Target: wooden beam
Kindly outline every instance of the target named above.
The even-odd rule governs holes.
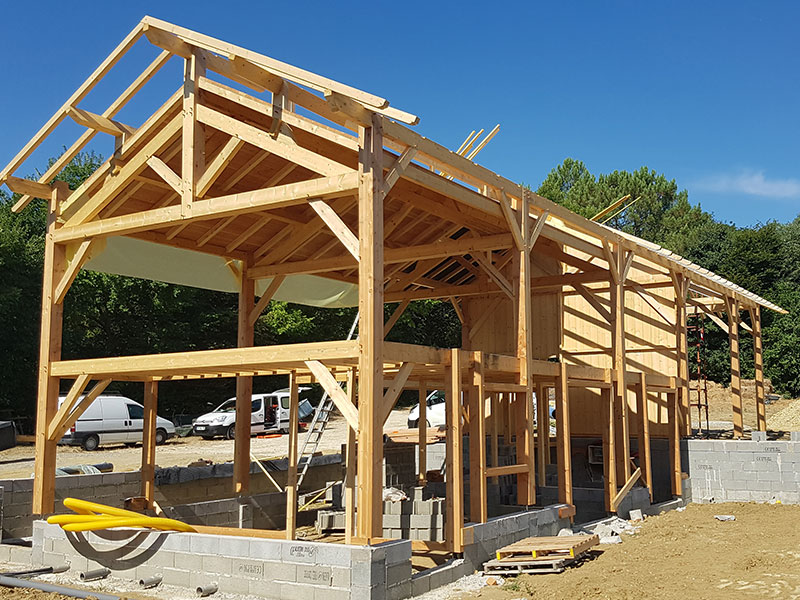
[[[426,485],[427,479],[427,402],[428,388],[425,382],[421,381],[419,385],[418,398],[418,406],[419,406],[417,427],[418,431],[418,485],[422,486]]]
[[[154,381],[145,381],[144,388],[143,406],[144,410],[141,471],[140,495],[145,498],[148,507],[152,509],[155,498],[155,470],[157,411],[158,383]]]
[[[619,285],[620,281],[620,273],[616,255],[611,249],[610,245],[607,239],[603,238],[602,241],[602,249],[609,266],[609,271],[611,275],[611,279],[613,283]]]
[[[474,253],[470,255],[483,269],[488,275],[507,296],[513,300],[515,297],[512,286],[499,270],[486,259],[478,253]]]
[[[275,209],[305,203],[310,198],[327,198],[347,195],[356,188],[358,178],[356,173],[328,178],[321,178],[264,189],[246,192],[194,202],[191,218],[183,217],[178,206],[169,206],[116,217],[111,217],[73,226],[65,226],[56,235],[58,244],[75,240],[112,235],[125,235],[186,222],[222,218],[236,214],[242,214],[267,209]]]
[[[359,295],[359,398],[358,421],[359,438],[358,481],[359,488],[358,507],[358,535],[369,538],[382,536],[383,526],[382,472],[383,456],[382,414],[379,409],[379,401],[383,396],[383,307],[384,303],[383,284],[384,279],[383,240],[384,211],[383,150],[383,119],[373,114],[370,127],[359,127],[359,185],[358,189],[359,239],[358,291]]]
[[[236,385],[234,449],[234,460],[233,493],[239,495],[248,494],[250,487],[251,446],[251,425],[253,380],[251,376],[242,375],[236,377]],[[243,263],[239,289],[237,346],[241,348],[252,347],[254,343],[254,329],[250,319],[254,306],[254,280],[247,277],[247,264]]]
[[[477,523],[485,523],[488,519],[486,468],[486,433],[485,426],[486,420],[484,378],[484,357],[482,351],[478,351],[473,354],[472,379],[469,389],[469,411],[470,415],[469,430],[470,486],[470,521]]]
[[[397,322],[410,303],[410,300],[404,300],[397,306],[390,317],[384,325],[384,336],[385,338]]]
[[[546,466],[550,463],[549,456],[549,445],[548,443],[550,435],[550,416],[549,407],[548,390],[541,381],[536,381],[537,423],[537,447],[538,469],[538,483],[540,487],[544,487],[546,483]]]
[[[557,446],[557,462],[559,470],[558,477],[558,494],[560,503],[573,504],[571,452],[571,434],[569,408],[569,392],[567,366],[563,361],[559,366],[559,375],[556,381],[556,399],[557,407],[556,412]]]
[[[639,383],[637,389],[637,408],[638,426],[637,439],[640,468],[652,502],[653,496],[652,471],[651,458],[650,435],[650,421],[648,407],[648,395],[646,374],[642,372],[639,375]]]
[[[356,499],[356,491],[355,487],[356,481],[357,454],[356,443],[356,433],[353,428],[347,427],[347,435],[345,465],[344,492],[345,524],[345,543],[351,544],[353,537],[356,533],[355,507]],[[347,373],[346,386],[348,398],[351,405],[356,406],[356,368],[350,368]]]
[[[527,474],[529,467],[527,464],[516,464],[514,465],[508,465],[492,467],[487,468],[485,474],[487,478],[514,475],[518,475]]]
[[[605,486],[605,507],[607,512],[612,512],[613,501],[617,492],[616,442],[615,423],[615,395],[610,388],[602,388],[600,392],[602,406],[603,424],[602,431],[603,459]]]
[[[169,185],[173,190],[179,194],[182,194],[182,187],[183,183],[180,177],[167,165],[159,158],[155,156],[151,156],[147,161],[147,165]]]
[[[512,235],[517,250],[520,251],[526,246],[527,237],[523,237],[518,218],[514,213],[509,203],[508,197],[506,195],[502,190],[500,193],[499,201],[505,218]]]
[[[743,434],[743,408],[741,382],[740,355],[738,326],[740,317],[739,313],[740,309],[738,300],[727,298],[728,308],[729,333],[730,355],[731,385],[732,415],[733,413],[733,434],[734,438],[741,438]]]
[[[70,107],[67,112],[68,116],[78,124],[93,130],[113,136],[128,136],[134,134],[137,129],[124,124],[109,118],[75,107]]]
[[[259,299],[258,303],[254,307],[250,314],[248,319],[251,326],[255,325],[256,322],[269,302],[282,284],[285,279],[285,276],[276,276],[270,283],[266,290]]]
[[[595,309],[606,322],[611,324],[613,322],[614,318],[612,314],[600,301],[594,294],[594,291],[579,283],[573,285],[574,289]]]
[[[42,297],[42,311],[39,355],[34,476],[32,499],[32,514],[42,515],[54,512],[55,491],[56,441],[48,438],[48,428],[58,410],[59,380],[52,372],[53,363],[60,360],[62,331],[63,305],[54,303],[54,288],[65,272],[66,266],[65,248],[54,243],[53,237],[59,226],[58,217],[59,206],[70,190],[65,182],[55,182],[50,197],[45,240]],[[12,172],[16,167],[15,163],[22,155],[22,163],[29,153],[24,148],[21,154],[6,168]],[[30,151],[38,144],[37,137],[47,135],[48,131],[38,135],[26,147],[31,146]]]
[[[80,375],[74,382],[61,405],[47,428],[47,439],[57,441],[61,438],[56,438],[56,434],[60,429],[60,425],[65,422],[79,400],[80,397],[91,379],[91,375]]]
[[[528,243],[529,248],[533,249],[539,237],[542,232],[545,225],[550,214],[550,210],[544,210],[539,216],[533,229],[530,234],[529,238]]]
[[[412,361],[403,363],[393,380],[391,385],[387,390],[383,396],[381,411],[382,421],[384,424],[390,415],[415,365]]]
[[[296,372],[292,370],[289,375],[289,391],[290,395],[289,410],[290,414],[289,423],[289,432],[288,465],[286,491],[286,539],[293,540],[296,534],[298,501],[298,491],[297,487],[298,473],[298,440],[299,418],[299,393]]]
[[[339,215],[326,203],[322,200],[317,199],[309,200],[309,204],[312,208],[328,227],[349,253],[358,261],[359,259],[359,244],[358,240],[348,226],[344,223]]]
[[[199,52],[193,51],[191,56],[185,59],[183,90],[182,137],[182,157],[181,214],[186,217],[192,216],[192,204],[197,196],[197,184],[205,169],[205,131],[203,125],[199,120],[198,110],[200,106],[198,80],[205,75],[206,70],[205,59]]]
[[[6,184],[12,192],[32,197],[36,197],[48,200],[52,194],[53,188],[49,185],[37,182],[32,180],[20,178],[9,175],[5,180]]]
[[[616,512],[620,503],[630,491],[641,475],[641,468],[637,468],[628,479],[626,482],[613,499],[612,504],[612,512]]]
[[[82,241],[67,266],[63,275],[59,281],[54,293],[54,304],[61,304],[65,296],[75,279],[82,266],[89,257],[89,251],[92,244],[91,240]]]
[[[627,480],[630,476],[630,446],[628,420],[627,386],[625,379],[626,370],[625,303],[625,287],[621,274],[624,269],[624,252],[622,247],[618,246],[611,257],[615,266],[616,278],[612,270],[612,277],[610,297],[611,305],[611,318],[610,322],[612,338],[612,366],[614,370],[614,383],[616,432],[620,439],[617,448],[617,467],[619,480]]]
[[[359,426],[358,412],[327,367],[319,361],[305,361],[305,364],[345,418],[349,426],[358,432]]]
[[[767,425],[765,411],[764,376],[763,369],[763,346],[761,326],[761,319],[760,306],[750,309],[753,335],[754,357],[755,385],[756,415],[757,413],[757,429],[760,431],[767,431]]]
[[[681,433],[680,429],[679,410],[680,410],[676,392],[667,392],[667,400],[669,431],[669,444],[670,466],[671,475],[670,479],[673,496],[678,497],[682,496],[682,486],[680,448],[680,441]]]
[[[449,351],[449,364],[445,367],[446,423],[447,432],[446,441],[445,476],[446,492],[445,496],[447,520],[446,525],[446,539],[449,549],[454,552],[461,552],[463,548],[462,535],[464,520],[463,473],[463,452],[462,448],[463,438],[461,413],[462,409],[461,378],[461,350],[454,348]]]
[[[111,379],[104,379],[95,384],[91,390],[81,398],[73,410],[68,414],[58,423],[58,427],[54,429],[51,438],[52,441],[56,442],[67,433],[66,432],[88,408],[91,404],[106,388],[111,383]]]
[[[196,185],[196,194],[198,198],[206,196],[207,192],[216,181],[228,165],[232,162],[236,155],[244,146],[245,142],[235,137],[231,137],[211,161],[206,166]]]
[[[390,168],[385,178],[383,193],[387,196],[395,184],[402,176],[407,167],[416,155],[417,151],[415,147],[408,147],[403,152],[395,161]]]
[[[673,287],[675,291],[675,308],[676,312],[675,323],[676,355],[679,395],[678,400],[681,407],[682,420],[683,426],[682,430],[684,435],[691,435],[691,417],[689,391],[688,339],[687,295],[690,282],[683,274],[670,272],[673,282]]]

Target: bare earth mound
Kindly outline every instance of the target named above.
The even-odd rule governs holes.
[[[495,600],[530,598],[535,600],[588,599],[671,599],[702,598],[708,600],[750,597],[800,598],[800,506],[728,503],[709,505],[692,504],[683,512],[673,512],[647,519],[635,535],[625,536],[622,544],[602,547],[593,559],[561,574],[510,577],[503,588],[484,587],[480,591],[456,596],[463,600],[480,597]],[[735,514],[734,522],[720,522],[713,517],[720,514]]]

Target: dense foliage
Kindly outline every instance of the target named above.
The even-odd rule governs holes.
[[[766,371],[778,389],[800,395],[800,218],[789,224],[768,223],[751,229],[716,222],[711,215],[689,204],[687,192],[679,190],[675,181],[644,167],[634,172],[616,172],[596,177],[580,162],[569,159],[550,173],[537,192],[589,218],[626,193],[639,200],[629,209],[610,219],[608,224],[661,244],[777,303],[791,312],[785,316],[763,311]],[[64,304],[63,356],[67,358],[123,355],[231,347],[236,345],[237,301],[235,295],[84,271],[80,272]],[[38,199],[18,216],[10,212],[14,199],[0,191],[0,355],[0,414],[17,418],[32,415],[36,392],[41,284],[46,204]],[[256,344],[286,343],[345,338],[355,315],[355,309],[329,310],[272,301],[255,326]],[[387,339],[447,347],[460,344],[460,325],[450,303],[426,301],[411,304]],[[160,392],[161,413],[199,412],[233,394],[232,380],[163,383]],[[709,370],[712,378],[724,382],[728,377],[727,338],[719,329],[710,326]],[[59,176],[74,189],[96,168],[101,158],[92,154],[80,154]],[[752,373],[751,340],[746,334],[741,339],[745,375]],[[286,384],[281,378],[257,378],[256,389],[269,390]],[[141,385],[120,383],[116,388],[134,397],[141,396]],[[386,305],[387,319],[396,305]]]

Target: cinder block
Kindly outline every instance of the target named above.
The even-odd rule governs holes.
[[[800,431],[794,431],[790,432],[790,441],[793,442],[800,442]]]
[[[386,596],[388,600],[400,600],[411,597],[411,581],[409,579],[387,589]]]
[[[189,553],[175,553],[174,560],[175,568],[184,571],[191,571],[198,572],[202,570],[202,555],[197,554]]]
[[[281,590],[280,597],[283,598],[290,598],[293,600],[314,600],[315,594],[315,587],[306,584],[290,583],[283,583],[279,585]]]
[[[378,560],[353,562],[351,569],[351,585],[366,586],[384,585],[386,580],[386,564],[385,557]]]
[[[199,534],[193,534],[190,540],[190,551],[195,554],[211,554],[215,555],[219,553],[219,536]]]

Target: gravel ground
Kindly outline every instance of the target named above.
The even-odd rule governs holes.
[[[233,457],[234,440],[203,440],[198,437],[174,438],[158,448],[156,452],[156,462],[160,467],[183,466],[201,459],[221,463],[231,461]],[[142,451],[141,446],[129,447],[123,445],[103,446],[97,451],[88,452],[74,446],[59,446],[57,452],[57,467],[83,464],[112,463],[115,471],[131,471],[140,469]],[[33,471],[34,445],[22,445],[0,452],[0,478],[17,478],[30,477]],[[318,449],[325,453],[338,452],[346,441],[347,425],[343,417],[337,413],[332,416]],[[288,449],[288,435],[276,437],[251,439],[251,450],[256,457],[266,459],[286,456]],[[408,409],[394,410],[387,421],[385,431],[391,431],[406,428]],[[307,434],[303,433],[299,435],[299,445],[301,449]]]

